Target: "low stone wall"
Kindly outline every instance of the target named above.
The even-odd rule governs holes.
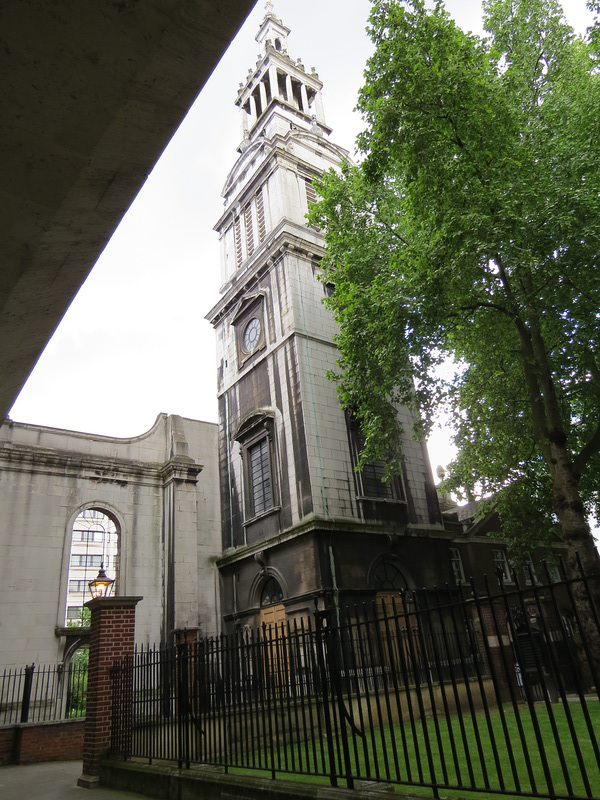
[[[85,719],[64,721],[43,723],[28,723],[0,728],[0,765],[17,764],[29,764],[41,762],[76,760],[83,758],[83,743]]]
[[[100,765],[100,784],[117,790],[135,792],[144,796],[164,800],[189,800],[196,797],[205,800],[373,800],[388,796],[389,785],[356,782],[356,789],[333,788],[323,784],[311,784],[295,781],[226,775],[219,769],[212,767],[195,767],[191,769],[179,769],[175,767],[150,765],[106,759]],[[423,800],[423,796],[393,791],[394,800]]]

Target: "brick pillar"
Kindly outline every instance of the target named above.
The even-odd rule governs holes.
[[[110,671],[115,659],[134,653],[135,607],[142,597],[113,597],[94,599],[85,604],[91,611],[90,629],[89,662],[82,776],[78,780],[78,785],[87,788],[95,788],[99,782],[99,767],[101,759],[110,747],[111,727],[112,697]]]

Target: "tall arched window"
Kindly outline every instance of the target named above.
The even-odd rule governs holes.
[[[81,626],[87,623],[87,614],[83,606],[91,597],[88,583],[97,576],[100,569],[104,568],[107,576],[115,580],[113,595],[118,584],[119,558],[119,533],[114,520],[102,509],[90,508],[82,511],[77,517],[72,529],[67,588],[66,616],[65,625],[70,626]]]

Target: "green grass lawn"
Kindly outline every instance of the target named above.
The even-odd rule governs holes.
[[[524,707],[517,716],[512,710],[478,715],[474,718],[427,719],[424,725],[416,721],[414,735],[409,725],[370,729],[350,740],[348,758],[351,773],[359,780],[374,780],[412,787],[410,793],[433,793],[424,784],[452,787],[461,786],[460,790],[440,788],[441,797],[464,797],[466,788],[480,791],[468,791],[468,797],[487,798],[492,793],[528,794],[600,798],[600,769],[581,705],[571,702],[567,710],[560,704],[552,705],[552,717],[543,704],[537,705],[534,716]],[[247,766],[267,768],[264,774],[270,776],[272,769],[281,776],[328,783],[329,765],[332,757],[340,786],[344,784],[345,761],[342,740],[336,737],[330,745],[326,740],[313,740],[266,752],[247,754]],[[592,729],[600,733],[600,701],[591,701],[588,706]],[[237,774],[247,770],[229,769]],[[583,773],[587,773],[588,785],[584,781]],[[529,752],[529,766],[524,752]]]

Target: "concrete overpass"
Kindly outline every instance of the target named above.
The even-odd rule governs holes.
[[[256,0],[13,0],[0,5],[0,418],[3,420],[73,298],[208,77],[253,6]]]

